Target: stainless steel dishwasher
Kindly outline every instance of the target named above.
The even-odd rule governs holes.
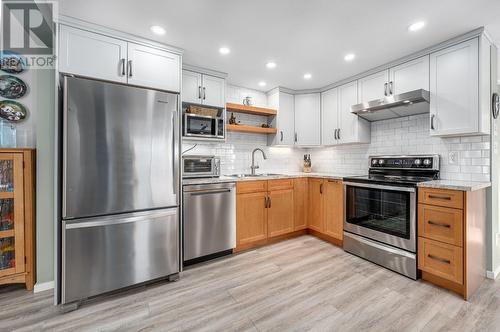
[[[183,231],[184,265],[188,265],[232,253],[232,249],[236,247],[236,202],[235,183],[220,183],[217,184],[187,185],[183,187]]]

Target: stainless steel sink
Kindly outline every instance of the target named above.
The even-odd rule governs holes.
[[[273,176],[279,176],[284,174],[272,173],[261,173],[259,174],[253,174],[255,175],[249,174],[235,174],[225,175],[226,177],[243,178],[255,178]]]

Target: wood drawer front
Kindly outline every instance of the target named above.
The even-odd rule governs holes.
[[[267,181],[239,181],[241,182],[237,182],[237,194],[249,193],[262,192],[266,192],[267,190]]]
[[[463,249],[459,247],[424,238],[419,237],[418,244],[418,266],[421,270],[442,278],[446,279],[459,284],[463,284]]]
[[[418,226],[419,236],[443,242],[461,247],[463,243],[463,210],[433,206],[423,204],[419,204],[418,217]]]
[[[419,203],[460,209],[463,209],[464,201],[464,195],[462,191],[451,190],[447,190],[428,188],[419,188]]]
[[[279,190],[293,189],[293,179],[278,179],[276,180],[269,180],[268,183],[268,191]]]

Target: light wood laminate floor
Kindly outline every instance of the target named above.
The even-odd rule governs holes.
[[[178,282],[157,284],[128,291],[85,304],[79,310],[64,314],[52,305],[53,299],[52,291],[33,294],[21,289],[0,288],[0,330],[99,331],[244,331],[363,331],[496,331],[500,330],[500,283],[486,280],[476,295],[467,303],[460,296],[421,281],[416,282],[347,253],[341,249],[311,236],[302,236],[297,238],[192,268],[183,272]]]

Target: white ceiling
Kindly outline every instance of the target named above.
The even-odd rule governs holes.
[[[179,47],[185,50],[184,63],[226,72],[230,83],[260,90],[267,90],[278,85],[294,89],[318,88],[385,63],[484,25],[496,43],[500,46],[500,0],[330,0],[100,0],[61,0],[59,6],[60,13]],[[410,34],[407,29],[408,25],[419,20],[427,21],[426,28]],[[149,29],[151,25],[161,25],[168,31],[162,36],[156,36]],[[347,64],[342,58],[349,52],[356,53],[356,59]],[[232,52],[226,56],[219,55],[218,49],[222,46],[228,46]],[[276,61],[277,67],[273,70],[266,69],[265,64],[270,60]],[[312,79],[305,81],[302,75],[307,72],[312,73]],[[258,86],[258,81],[266,81],[268,85],[264,88]]]

